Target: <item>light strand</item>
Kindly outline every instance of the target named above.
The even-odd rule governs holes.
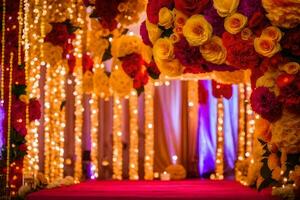
[[[252,93],[251,85],[252,84],[248,83],[246,85],[246,117],[247,115],[246,120],[246,150],[245,157],[249,158],[252,154],[253,144],[253,140],[255,121],[255,114],[252,109],[251,106],[250,101],[251,91]]]
[[[98,116],[99,110],[98,103],[98,99],[97,95],[93,93],[89,103],[90,103],[91,107],[91,150],[91,160],[92,168],[91,166],[92,175],[92,179],[98,178],[99,174],[98,161],[98,150],[99,152],[98,143],[98,139],[99,121]]]
[[[139,179],[138,172],[138,152],[139,154],[138,144],[138,99],[136,91],[132,91],[129,100],[130,120],[130,140],[129,159],[129,179],[132,180],[137,180]]]
[[[215,174],[213,174],[211,175],[211,179],[213,179],[222,180],[224,177],[223,172],[224,174],[224,126],[223,128],[224,120],[224,111],[223,98],[218,98],[217,107],[217,142],[216,161],[216,167]]]
[[[5,66],[4,68],[5,62],[5,41],[6,23],[6,19],[5,21],[6,13],[6,0],[2,0],[2,33],[2,37],[1,41],[2,45],[1,56],[1,92],[1,103],[3,106],[4,102],[4,80]]]
[[[147,180],[152,180],[153,178],[153,172],[154,152],[154,126],[153,115],[154,110],[153,106],[154,106],[153,100],[154,96],[154,89],[153,84],[154,83],[150,82],[146,85],[145,90],[145,111],[144,109],[145,117],[145,157],[144,168],[145,174],[144,178]]]
[[[122,121],[122,106],[120,98],[116,95],[114,96],[113,113],[113,159],[112,157],[113,163],[113,179],[120,180],[122,180],[122,163],[123,159],[122,144],[122,135],[123,135],[121,123]]]
[[[14,54],[12,51],[10,54],[9,77],[9,93],[8,102],[7,119],[7,147],[6,164],[7,168],[6,177],[6,187],[9,188],[10,168],[10,159],[11,141],[11,115],[12,97],[12,84],[13,66],[13,60]]]

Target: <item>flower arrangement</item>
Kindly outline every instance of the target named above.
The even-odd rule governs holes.
[[[161,73],[167,76],[180,76],[186,73],[201,74],[213,73],[211,77],[218,81],[227,83],[249,75],[239,76],[230,76],[240,70],[250,70],[253,92],[251,96],[251,103],[253,110],[269,123],[268,128],[259,132],[259,142],[255,145],[261,154],[252,159],[239,162],[237,166],[243,169],[244,182],[250,185],[256,183],[259,190],[272,184],[277,186],[293,184],[293,191],[299,189],[298,174],[293,172],[300,166],[299,160],[300,116],[299,108],[300,102],[300,70],[299,66],[300,45],[299,41],[300,29],[300,19],[299,14],[300,2],[292,0],[201,0],[197,1],[183,0],[148,0],[147,9],[147,19],[141,26],[141,35],[145,44],[152,47],[153,59]],[[290,179],[289,173],[293,174],[296,178]],[[219,90],[214,90],[217,97]]]

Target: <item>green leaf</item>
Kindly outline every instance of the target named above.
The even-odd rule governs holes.
[[[265,188],[272,184],[273,181],[275,181],[271,178],[269,178],[265,179],[260,185],[259,184],[258,191],[260,191]]]
[[[25,95],[26,93],[26,87],[28,86],[24,85],[14,84],[12,88],[12,92],[18,99],[20,95]]]
[[[104,62],[112,58],[111,49],[111,45],[109,42],[109,45],[107,49],[105,51],[103,55],[102,60]]]
[[[260,171],[261,176],[265,179],[270,178],[272,176],[272,172],[269,168],[267,163],[264,163]]]
[[[163,31],[161,35],[162,38],[166,37],[170,37],[173,33],[173,29],[172,28],[168,29],[165,29],[160,27]]]
[[[258,138],[258,142],[259,141],[261,145],[264,145],[268,143],[262,140],[263,139]]]
[[[136,89],[138,96],[142,93],[144,92],[144,86],[143,86],[140,88]]]
[[[62,102],[60,106],[60,111],[62,111],[66,104],[66,100],[62,101]]]
[[[266,151],[263,155],[263,157],[268,157],[271,153],[268,151]]]

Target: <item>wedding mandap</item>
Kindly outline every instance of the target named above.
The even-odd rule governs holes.
[[[70,0],[0,0],[1,27],[0,128],[0,199],[53,200],[100,199],[104,200],[151,199],[160,200],[242,199],[295,200],[300,198],[300,0]]]

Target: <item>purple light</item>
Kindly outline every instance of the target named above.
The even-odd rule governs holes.
[[[4,136],[3,123],[5,115],[4,110],[4,109],[1,105],[0,108],[0,149],[2,149],[2,145],[3,147],[5,141],[4,140]]]

